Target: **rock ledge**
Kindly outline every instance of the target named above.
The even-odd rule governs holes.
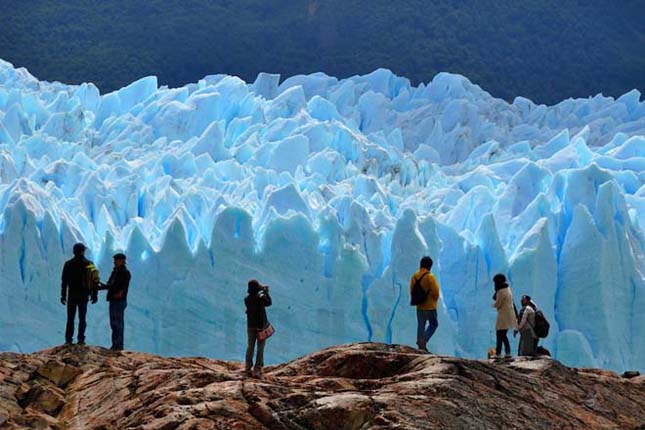
[[[645,429],[645,377],[623,378],[612,372],[593,369],[572,369],[549,359],[516,359],[502,364],[426,354],[404,346],[367,343],[358,343],[329,348],[282,365],[268,367],[262,380],[245,378],[240,363],[194,358],[165,358],[136,352],[114,353],[98,347],[59,347],[28,355],[0,353],[0,429],[159,429],[163,430],[234,429],[353,430],[384,429]]]

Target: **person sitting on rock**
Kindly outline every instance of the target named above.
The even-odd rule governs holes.
[[[519,322],[518,329],[513,332],[516,336],[519,330],[520,336],[519,351],[518,356],[534,356],[536,351],[536,341],[537,337],[534,330],[535,322],[535,311],[530,296],[524,295],[521,299],[522,308],[519,314]]]
[[[510,358],[511,354],[510,343],[507,334],[509,329],[517,330],[517,319],[511,290],[506,281],[506,277],[502,274],[496,274],[493,279],[495,291],[493,298],[493,307],[497,309],[496,330],[496,354],[495,358],[500,358],[503,344],[505,351],[505,358]]]
[[[114,267],[107,284],[101,285],[101,289],[108,289],[106,300],[109,302],[109,310],[110,324],[112,332],[112,343],[111,350],[116,351],[122,351],[124,348],[124,312],[127,306],[127,297],[131,275],[126,266],[126,256],[122,253],[118,253],[113,256],[114,263]]]
[[[246,307],[248,344],[246,352],[245,363],[246,372],[247,376],[261,377],[264,364],[264,350],[267,333],[272,332],[272,327],[269,322],[267,317],[266,308],[272,305],[272,300],[269,294],[269,286],[263,286],[256,280],[250,280],[248,283],[248,294],[244,301]],[[254,368],[253,364],[253,356],[256,343],[257,343],[257,354]]]
[[[411,304],[416,306],[417,318],[417,344],[418,348],[424,351],[428,351],[427,344],[435,332],[438,327],[437,308],[437,304],[440,295],[440,291],[438,283],[434,275],[430,271],[434,261],[428,256],[424,256],[420,261],[420,269],[411,277],[410,284],[410,292],[412,297]]]
[[[85,258],[85,245],[81,243],[76,243],[73,247],[73,251],[74,257],[64,263],[61,279],[61,296],[60,300],[61,304],[67,306],[67,319],[65,335],[65,345],[71,345],[73,340],[76,313],[78,309],[79,318],[78,333],[78,345],[85,345],[86,320],[87,306],[90,295],[93,305],[98,301],[97,291],[92,286],[94,282],[98,283],[98,273],[91,261]],[[89,276],[96,276],[97,279],[88,279]]]

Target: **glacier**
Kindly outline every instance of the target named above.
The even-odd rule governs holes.
[[[442,72],[418,87],[384,69],[342,80],[320,73],[282,78],[262,72],[252,84],[228,75],[212,75],[177,89],[159,85],[156,77],[146,77],[110,94],[101,94],[94,84],[72,85],[42,81],[0,59],[0,350],[29,352],[63,342],[65,311],[58,302],[61,268],[76,241],[84,242],[104,277],[110,273],[112,253],[125,251],[133,278],[126,318],[126,348],[166,355],[197,355],[241,360],[245,346],[243,301],[247,280],[254,277],[271,286],[274,303],[268,314],[278,331],[267,347],[267,359],[275,363],[333,344],[363,340],[415,344],[415,310],[409,306],[408,282],[422,255],[431,254],[442,290],[438,330],[428,347],[438,353],[481,358],[495,341],[492,276],[500,271],[508,275],[517,302],[521,294],[531,294],[553,325],[544,345],[568,365],[645,370],[645,105],[636,89],[616,99],[600,95],[544,106],[518,96],[512,103],[495,98],[462,76]],[[103,300],[88,309],[88,342],[109,345],[107,306]]]

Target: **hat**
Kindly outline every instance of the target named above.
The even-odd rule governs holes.
[[[125,254],[121,253],[118,253],[113,256],[113,259],[119,259],[126,260],[126,258]]]

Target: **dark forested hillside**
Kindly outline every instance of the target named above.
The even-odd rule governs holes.
[[[177,86],[213,73],[230,73],[252,82],[259,71],[278,72],[284,76],[321,71],[340,77],[368,72],[385,66],[417,83],[429,81],[438,71],[460,72],[496,96],[510,99],[519,94],[547,104],[572,96],[583,97],[600,93],[617,96],[633,88],[645,89],[645,0],[607,1],[537,0],[350,0],[84,0],[62,1],[40,0],[0,0],[0,58],[25,67],[41,79],[78,83],[90,80],[107,92],[142,76],[156,73],[162,83]]]

